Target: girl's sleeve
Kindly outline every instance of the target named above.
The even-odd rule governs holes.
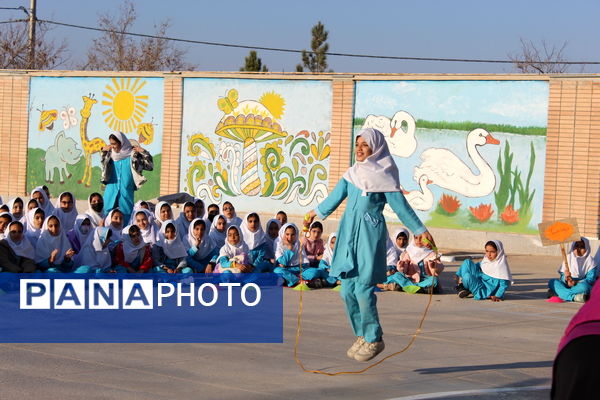
[[[502,279],[501,279],[499,283],[499,286],[496,292],[495,296],[501,298],[503,298],[505,292],[508,287],[509,287],[510,281]]]
[[[321,269],[327,270],[331,268],[330,267],[328,263],[323,259],[321,259],[318,267]]]
[[[223,256],[219,257],[218,261],[222,268],[230,268],[231,266],[231,262],[226,256]]]
[[[192,246],[188,249],[187,254],[192,257],[197,253],[198,249],[196,246]]]
[[[423,233],[427,230],[408,202],[402,192],[398,191],[399,192],[386,192],[385,194],[387,202],[403,224],[415,235],[419,235]]]
[[[149,151],[145,150],[143,152],[139,153],[139,159],[141,162],[142,169],[148,171],[152,171],[153,169],[153,158]]]
[[[334,189],[325,200],[318,205],[314,210],[317,215],[320,219],[324,219],[328,217],[343,201],[348,195],[347,188],[347,181],[342,178],[338,183]]]
[[[151,252],[154,265],[154,266],[159,267],[163,265],[163,252],[161,247],[155,244],[152,248]]]
[[[290,250],[285,250],[282,255],[278,258],[277,259],[277,263],[278,263],[286,267],[292,266],[294,257],[296,257],[296,253]]]
[[[596,278],[596,268],[594,268],[587,273],[584,279],[591,285],[593,286],[595,282]]]

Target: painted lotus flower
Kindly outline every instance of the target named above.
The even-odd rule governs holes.
[[[452,196],[447,194],[443,194],[440,199],[439,205],[444,212],[449,215],[453,215],[457,212],[461,205],[461,203],[456,196]]]
[[[477,221],[481,222],[485,222],[490,219],[494,212],[492,209],[492,205],[490,204],[480,204],[479,206],[475,207],[469,207],[469,209],[472,215]]]
[[[500,216],[501,219],[505,224],[510,225],[516,224],[519,220],[519,211],[514,209],[512,205],[507,205],[504,211]]]

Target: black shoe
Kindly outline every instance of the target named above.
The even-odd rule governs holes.
[[[458,297],[461,298],[465,298],[467,297],[472,293],[468,290],[463,288],[462,290],[458,292]]]
[[[466,289],[463,285],[462,283],[461,283],[454,287],[454,288],[457,294],[458,293],[462,291],[462,290],[466,290]]]
[[[556,296],[556,294],[552,289],[548,289],[547,294],[547,298],[550,298]]]

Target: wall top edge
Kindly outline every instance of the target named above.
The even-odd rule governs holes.
[[[600,80],[600,74],[551,74],[547,75],[533,74],[473,74],[451,73],[315,73],[281,72],[266,72],[212,71],[176,71],[172,72],[162,71],[85,71],[63,70],[0,70],[0,76],[28,76],[69,77],[141,76],[146,77],[181,78],[203,77],[210,78],[241,78],[264,79],[321,80],[329,80],[333,81],[340,80],[356,81],[367,80],[528,80],[545,81],[582,79],[587,80]]]

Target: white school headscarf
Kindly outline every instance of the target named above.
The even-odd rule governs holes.
[[[66,231],[68,231],[73,228],[76,219],[78,215],[78,212],[76,206],[76,199],[71,192],[62,192],[56,200],[55,207],[53,214],[58,217],[61,223],[61,227]],[[71,210],[67,212],[63,211],[60,206],[62,195],[70,195],[73,202]]]
[[[251,231],[248,226],[248,218],[252,215],[256,215],[258,218],[258,214],[254,213],[249,213],[251,214],[246,215],[242,222],[240,227],[243,238],[249,249],[252,250],[266,242],[266,234],[260,224],[260,218],[259,221],[258,228],[255,233]]]
[[[205,258],[213,251],[216,246],[209,234],[209,228],[208,228],[205,220],[201,218],[195,218],[190,224],[188,228],[188,232],[187,236],[184,241],[184,246],[187,242],[187,244],[190,248],[195,246],[197,249],[197,257],[201,259]],[[204,234],[200,243],[196,245],[196,239],[194,235],[194,227],[197,222],[203,222],[205,226]]]
[[[93,225],[91,225],[89,231],[84,234],[81,230],[83,222],[87,219],[91,222],[91,218],[86,214],[81,214],[76,217],[73,229],[76,236],[81,246],[88,240],[88,238],[92,236],[93,232]]]
[[[166,220],[163,221],[160,216],[160,212],[161,208],[165,205],[167,205],[171,211],[171,218],[168,219],[172,219],[173,215],[173,211],[171,205],[168,203],[164,201],[160,201],[156,206],[154,212],[155,218],[158,223],[161,224]]]
[[[331,243],[333,239],[337,237],[337,232],[333,232],[329,234],[322,260],[324,260],[327,264],[331,266],[331,264],[333,256],[333,249],[331,249]]]
[[[111,149],[111,157],[113,161],[119,161],[131,156],[132,152],[133,152],[133,148],[129,139],[121,132],[117,131],[111,135],[114,135],[121,144],[121,148],[119,152],[115,152],[115,151]]]
[[[588,238],[581,238],[585,245],[585,253],[583,256],[579,257],[575,255],[574,250],[575,242],[572,243],[567,257],[570,271],[572,278],[582,279],[586,276],[588,272],[596,267],[596,263],[594,259],[591,255],[591,250]],[[564,273],[566,268],[563,261],[560,270],[560,272]]]
[[[86,215],[88,215],[92,224],[92,227],[97,227],[100,225],[100,221],[104,220],[106,216],[103,209],[99,213],[92,209],[91,200],[92,195],[96,194],[100,194],[98,193],[92,193],[88,198],[88,207],[86,211],[85,212]]]
[[[108,246],[104,247],[103,244],[105,242],[109,232],[111,232],[110,228],[106,227],[96,227],[88,238],[86,242],[82,247],[79,253],[75,256],[74,261],[76,267],[83,266],[83,265],[95,268],[104,268],[109,267],[113,264]]]
[[[240,229],[238,226],[233,225],[228,227],[226,232],[226,236],[228,236],[228,232],[233,229],[237,230],[239,235],[239,242],[236,244],[231,244],[227,237],[224,244],[221,248],[219,253],[219,257],[226,257],[229,259],[239,255],[247,254],[249,250],[247,245],[244,241],[244,238]]]
[[[34,224],[34,219],[36,212],[45,213],[42,208],[37,207],[27,211],[27,218],[25,228],[26,229],[25,233],[30,242],[35,246],[39,237],[41,233],[41,228],[36,228]],[[46,215],[44,214],[44,220]]]
[[[44,205],[38,204],[44,211],[47,217],[53,214],[54,208],[50,202],[50,201],[46,193],[43,189],[42,186],[38,186],[32,190],[30,198],[33,198],[33,194],[37,192],[41,193],[42,197],[44,200]]]
[[[6,237],[5,239],[11,248],[17,256],[21,257],[25,257],[33,260],[35,257],[35,250],[29,240],[25,235],[25,231],[23,227],[23,236],[20,242],[15,242],[11,239],[10,234],[6,233]],[[22,225],[19,221],[14,221],[9,223],[7,227],[7,233],[11,226],[11,225],[19,223]]]
[[[9,213],[13,216],[13,220],[21,222],[23,224],[25,224],[26,220],[26,211],[25,209],[26,205],[22,197],[16,197],[12,199],[7,203],[7,204],[9,208]],[[16,217],[13,213],[13,207],[15,203],[19,199],[23,205],[22,208],[22,216],[20,217]]]
[[[127,263],[131,263],[136,260],[141,249],[144,249],[147,245],[142,239],[138,245],[135,245],[129,235],[129,231],[132,225],[128,225],[120,232],[120,236],[123,244],[123,249],[124,259]],[[114,238],[111,240],[114,241]],[[114,236],[114,229],[113,234]]]
[[[146,210],[150,214],[147,214],[149,219],[149,221],[154,222],[155,218],[155,216],[153,212],[148,209],[142,207],[142,203],[144,203],[150,206],[149,203],[143,200],[138,200],[134,205],[130,219],[129,224],[130,225],[135,225],[135,215],[138,211],[142,210]]]
[[[116,241],[121,240],[121,239],[123,228],[124,221],[122,221],[121,226],[116,227],[112,225],[111,220],[113,213],[117,211],[122,212],[119,208],[115,208],[108,213],[105,219],[105,226],[110,228],[112,230],[112,234],[111,238],[112,241]]]
[[[308,263],[308,259],[305,253],[304,249],[302,249],[299,237],[300,233],[296,225],[292,223],[286,223],[280,228],[279,232],[279,236],[276,242],[275,258],[278,259],[283,255],[286,250],[291,250],[295,254],[295,255],[292,261],[292,266],[299,265],[298,256],[301,251],[301,259],[302,264]],[[285,232],[288,227],[294,228],[296,232],[296,240],[291,249],[284,246],[285,236]]]
[[[63,262],[65,253],[72,247],[59,220],[59,231],[57,236],[53,236],[48,229],[48,223],[51,218],[59,219],[55,216],[50,216],[46,218],[42,227],[40,236],[36,244],[36,249],[34,261],[39,264],[41,262],[49,258],[51,253],[56,249],[58,249],[58,253],[53,264],[60,264]]]
[[[492,240],[496,246],[497,250],[497,255],[495,259],[491,262],[485,255],[481,263],[481,268],[483,273],[491,277],[498,279],[512,281],[512,276],[506,255],[505,255],[502,242],[498,240]]]
[[[401,232],[405,234],[407,239],[407,243],[410,243],[410,235],[409,231],[405,228],[397,228],[394,232],[393,236],[390,238],[393,243],[394,246],[399,253],[400,253],[406,250],[406,247],[402,248],[397,245],[396,240],[398,236]]]
[[[207,210],[206,203],[201,199],[197,197],[195,197],[193,203],[197,210],[197,205],[195,204],[199,201],[202,202],[204,210],[204,211],[203,215],[197,215],[197,217],[203,219],[203,220],[207,220],[208,215],[207,214]]]
[[[158,235],[157,233],[158,229],[153,221],[154,221],[152,213],[144,208],[140,208],[132,214],[132,221],[131,225],[137,225],[135,218],[138,214],[142,213],[147,216],[148,221],[148,225],[146,229],[139,227],[142,235],[143,241],[148,244],[154,245],[156,243]]]
[[[362,162],[358,161],[344,173],[343,178],[355,186],[363,191],[363,194],[377,192],[400,192],[399,171],[389,151],[385,138],[382,133],[377,130],[370,128],[360,130],[357,136],[361,137],[367,142],[373,153]]]
[[[276,223],[278,230],[278,232],[281,227],[281,225],[280,221],[275,218],[274,218],[267,220],[265,231],[265,239],[271,246],[273,250],[274,253],[275,249],[275,244],[278,239],[278,236],[274,238],[271,238],[268,233],[271,223]]]
[[[176,259],[188,256],[187,255],[187,251],[177,231],[177,224],[172,220],[167,220],[162,223],[158,236],[158,239],[155,245],[162,247],[163,250],[166,256],[171,259]],[[175,239],[167,239],[165,235],[166,235],[166,230],[168,226],[172,226],[175,230]]]
[[[408,254],[412,263],[417,264],[428,256],[434,251],[426,247],[420,247],[416,245],[413,239],[407,247],[406,251]]]
[[[225,231],[223,232],[218,231],[216,227],[219,218],[221,218],[227,221],[226,217],[221,214],[214,216],[210,229],[209,235],[217,247],[222,247],[226,241],[227,231],[227,223],[225,226]]]
[[[188,231],[191,221],[188,221],[185,215],[184,211],[187,205],[189,208],[190,204],[196,211],[196,205],[192,202],[185,202],[178,217],[175,221],[178,235],[182,240]]]

